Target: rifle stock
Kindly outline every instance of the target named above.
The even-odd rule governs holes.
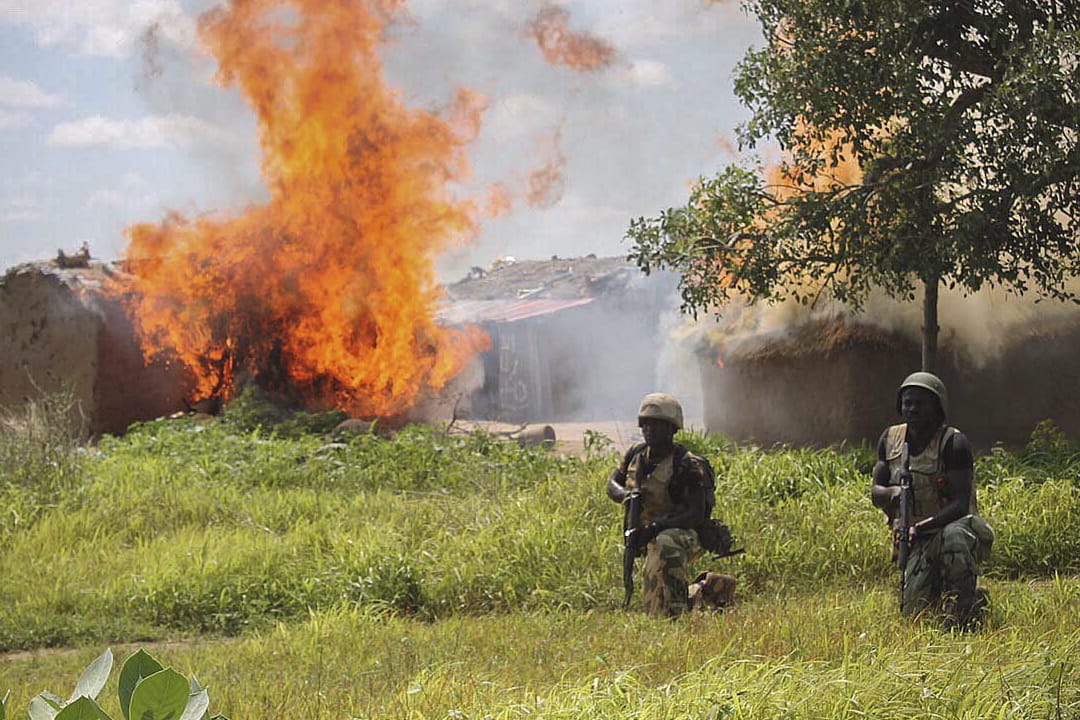
[[[906,587],[906,569],[911,548],[910,533],[912,510],[910,459],[908,442],[904,442],[901,451],[900,489],[897,530],[897,559],[900,572],[900,595],[899,602],[901,613],[904,609],[904,598]]]
[[[638,549],[630,532],[640,524],[640,520],[642,505],[642,498],[640,492],[635,489],[629,492],[626,499],[626,511],[624,521],[624,543],[623,576],[625,594],[623,608],[629,607],[634,590],[634,564]]]

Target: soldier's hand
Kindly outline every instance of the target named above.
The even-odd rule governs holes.
[[[660,527],[655,523],[649,523],[647,525],[628,531],[627,536],[633,547],[640,548],[645,546],[657,536],[660,532]]]

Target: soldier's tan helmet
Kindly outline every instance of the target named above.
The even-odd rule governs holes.
[[[646,394],[642,399],[638,413],[639,424],[643,419],[650,418],[665,420],[675,425],[676,429],[683,429],[683,411],[680,403],[672,394],[657,392]]]
[[[948,398],[945,385],[941,379],[932,373],[920,371],[910,374],[901,384],[897,392],[897,398],[896,402],[897,412],[901,413],[901,398],[904,389],[910,387],[918,387],[928,390],[938,398],[943,417],[948,414]]]

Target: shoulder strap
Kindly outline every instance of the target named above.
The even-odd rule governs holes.
[[[682,445],[675,442],[672,455],[673,457],[673,462],[676,469],[681,469],[689,453],[689,451]]]
[[[632,459],[643,451],[648,446],[643,442],[635,443],[629,447],[624,456],[624,464],[628,465]]]
[[[906,439],[907,426],[905,422],[900,424],[890,426],[886,431],[887,438],[885,451],[887,460],[898,458],[901,452],[901,448]]]
[[[950,426],[946,426],[941,435],[938,447],[938,457],[937,461],[939,471],[944,471],[945,466],[944,461],[944,456],[946,449],[952,441],[958,430],[954,427]]]
[[[692,458],[697,459],[704,467],[704,479],[706,488],[712,487],[715,482],[709,461],[702,455],[692,452],[680,444],[676,444],[673,456],[676,472],[680,472],[688,467],[687,461]]]

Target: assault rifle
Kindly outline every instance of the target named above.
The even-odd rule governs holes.
[[[909,464],[910,457],[908,443],[904,441],[901,451],[900,487],[897,530],[897,559],[900,571],[900,610],[903,614],[906,579],[906,570],[911,547],[910,534],[912,511],[912,491],[911,487],[912,477]]]
[[[637,527],[640,523],[643,500],[640,490],[634,489],[627,494],[625,501],[626,509],[624,524],[624,539],[623,578],[625,591],[624,608],[629,606],[634,590],[634,563],[639,550],[637,542],[631,531]]]

